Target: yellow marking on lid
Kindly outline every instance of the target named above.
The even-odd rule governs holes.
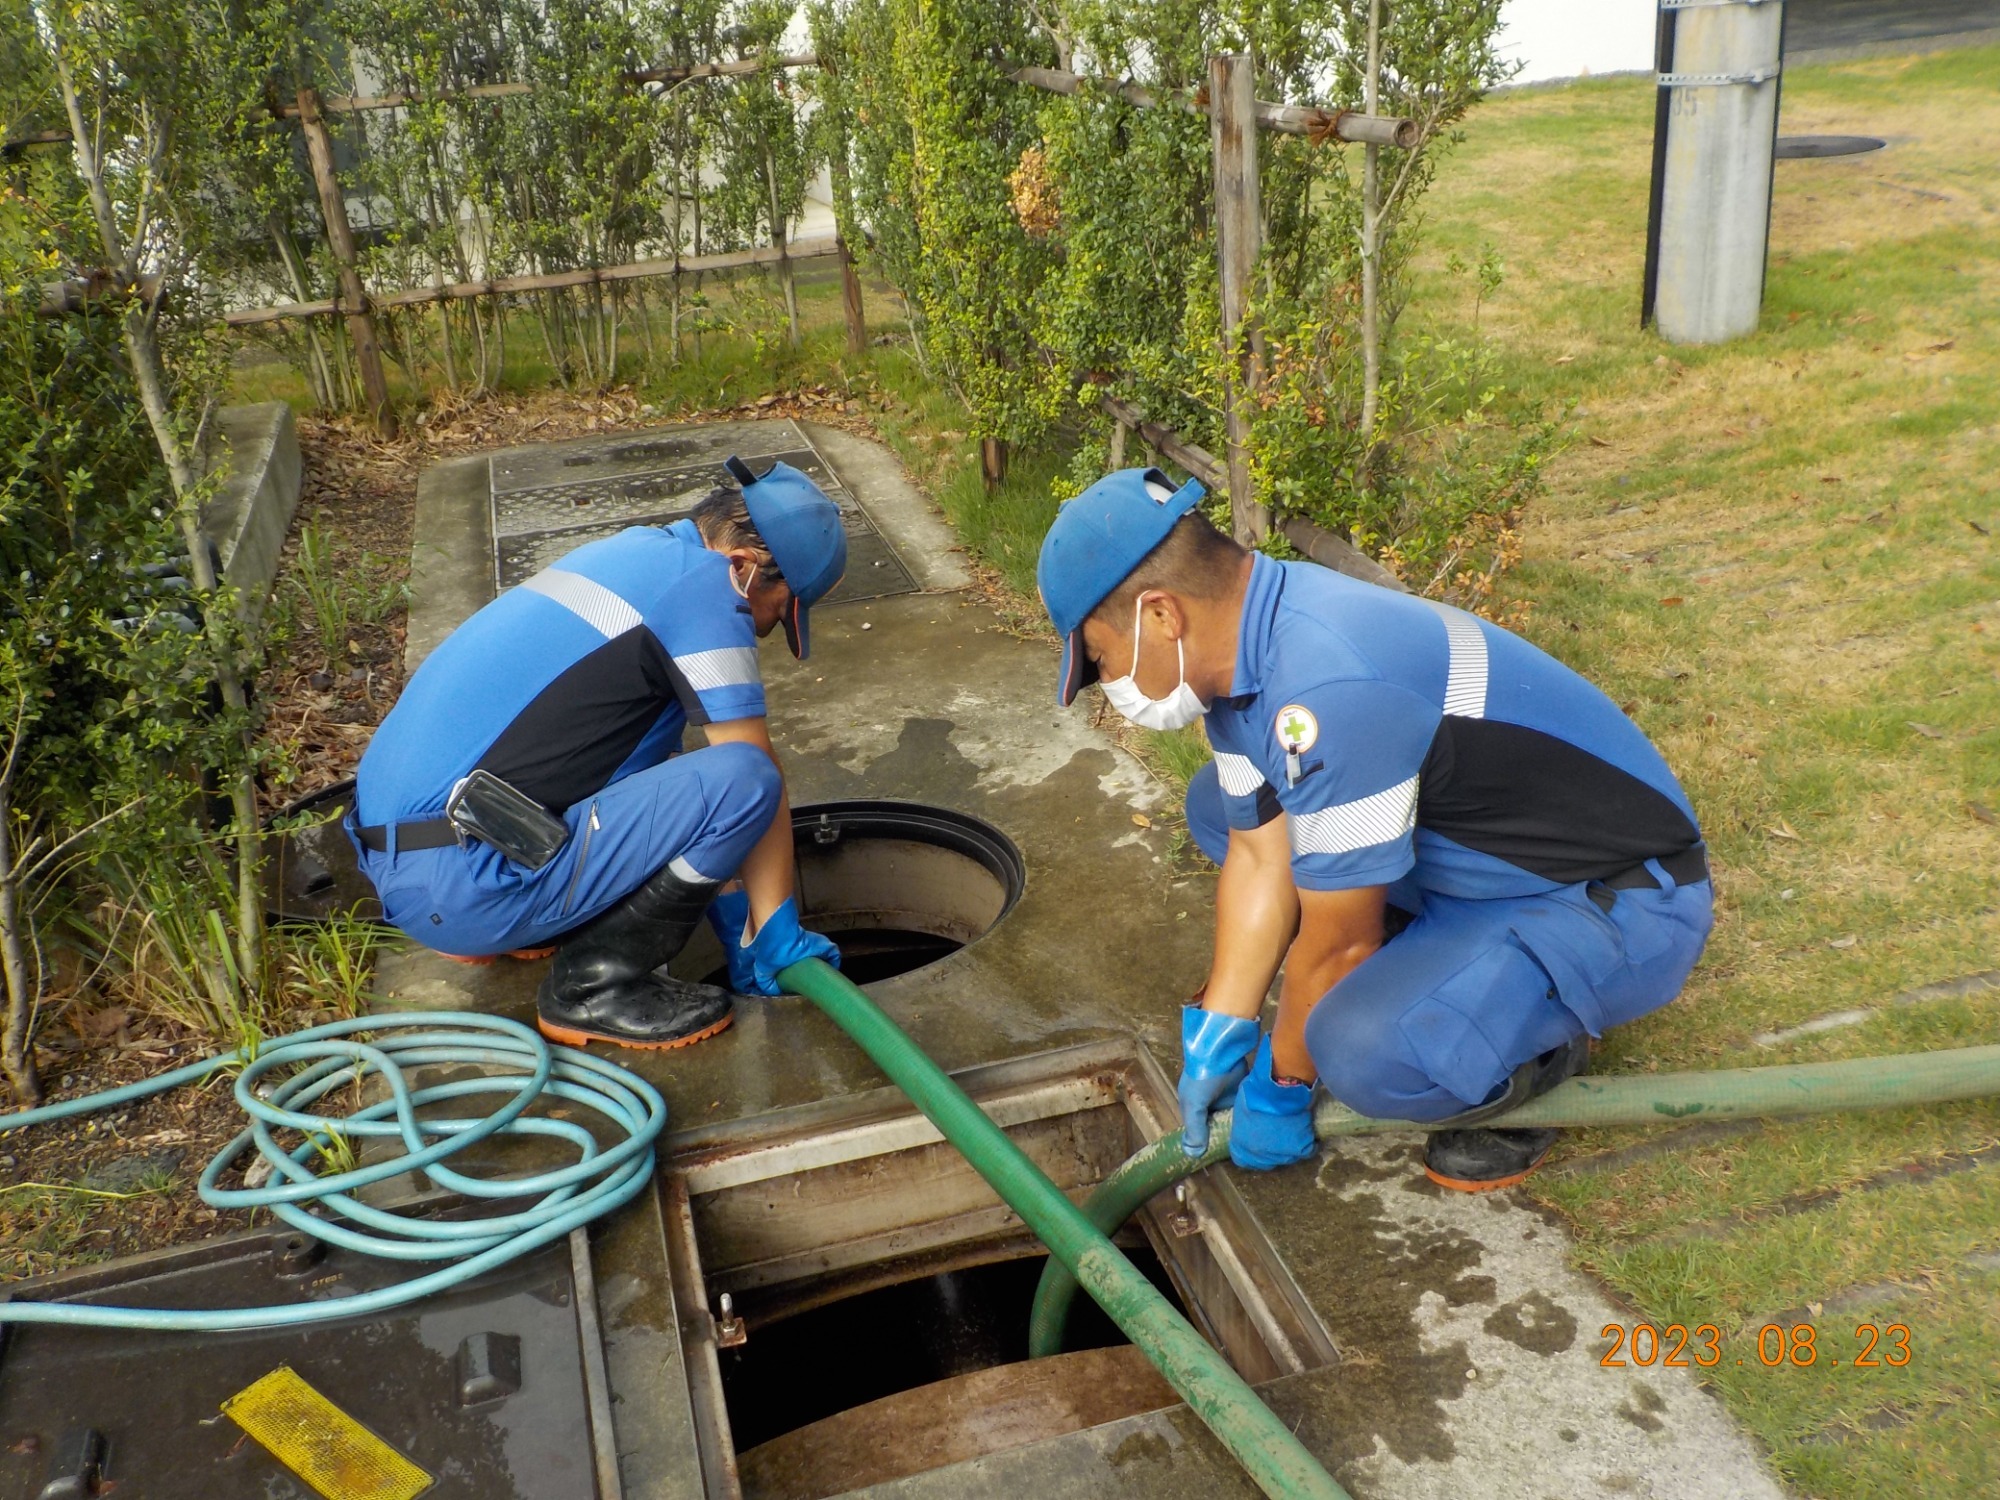
[[[285,1366],[281,1366],[224,1402],[221,1410],[327,1500],[414,1500],[434,1484],[431,1476]]]

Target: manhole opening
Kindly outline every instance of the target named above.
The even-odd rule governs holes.
[[[742,1344],[719,1351],[720,1375],[734,1443],[740,1452],[863,1404],[974,1373],[1029,1360],[1028,1325],[1035,1291],[1047,1259],[1040,1254],[974,1265],[891,1284],[770,1322]],[[1080,1297],[1072,1313],[1065,1350],[1095,1350],[1130,1345],[1124,1335],[1088,1297]],[[1186,1309],[1163,1264],[1141,1235],[1133,1234],[1121,1248],[1184,1313]],[[828,1354],[846,1350],[837,1380],[829,1380]]]
[[[1002,832],[977,818],[924,804],[883,800],[855,800],[810,805],[793,810],[798,898],[803,925],[830,936],[841,950],[843,972],[858,984],[875,983],[943,960],[990,930],[1010,910],[1024,886],[1024,866],[1018,850]],[[728,981],[722,947],[703,927],[672,966],[673,973],[714,983]]]
[[[1174,1405],[1179,1399],[1086,1297],[1078,1297],[1063,1355],[1026,1360],[1027,1317],[1046,1252],[955,1150],[891,1090],[701,1132],[680,1142],[664,1173],[669,1248],[696,1429],[709,1495],[764,1500],[815,1500]],[[1163,1194],[1122,1232],[1119,1242],[1246,1379],[1256,1382],[1320,1366],[1337,1357],[1331,1340],[1229,1184],[1219,1177],[1191,1182],[1185,1200]],[[1059,1187],[1078,1199],[1174,1119],[1171,1089],[1154,1064],[1117,1045],[1098,1045],[970,1071],[959,1082]]]

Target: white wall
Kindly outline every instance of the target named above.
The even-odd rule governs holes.
[[[1504,57],[1525,64],[1515,82],[1524,83],[1619,71],[1647,71],[1653,67],[1657,11],[1653,0],[1505,0],[1499,49]]]

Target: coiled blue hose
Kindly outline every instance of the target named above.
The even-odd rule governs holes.
[[[651,1182],[655,1144],[666,1123],[666,1105],[656,1088],[622,1067],[547,1041],[527,1025],[502,1017],[465,1012],[374,1015],[322,1025],[116,1089],[0,1117],[0,1132],[111,1109],[238,1067],[233,1094],[251,1122],[211,1160],[199,1179],[200,1197],[215,1208],[266,1208],[284,1222],[328,1243],[384,1259],[452,1262],[419,1278],[353,1296],[281,1306],[207,1310],[165,1310],[16,1300],[0,1303],[0,1322],[211,1332],[306,1324],[373,1314],[450,1288],[544,1246],[629,1202]],[[499,1216],[451,1222],[391,1213],[358,1201],[356,1191],[413,1170],[468,1199],[533,1199],[526,1208]],[[453,1154],[500,1135],[548,1137],[573,1146],[576,1160],[537,1174],[502,1178],[467,1176],[445,1164]],[[338,1117],[311,1108],[336,1090],[380,1077],[390,1096]],[[403,1148],[365,1166],[342,1166],[339,1139],[397,1139]],[[615,1143],[605,1147],[585,1124],[526,1111],[539,1100],[558,1101],[597,1114]],[[418,1108],[478,1095],[506,1097],[485,1115],[419,1119]],[[272,1166],[264,1185],[233,1189],[218,1186],[222,1174],[253,1150]],[[476,1074],[412,1089],[404,1070],[426,1067],[472,1068]],[[273,1131],[299,1132],[300,1144],[286,1148]]]

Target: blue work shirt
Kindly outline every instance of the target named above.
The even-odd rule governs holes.
[[[1467,612],[1351,579],[1311,563],[1282,563],[1257,555],[1246,591],[1231,695],[1213,702],[1205,718],[1230,827],[1249,830],[1287,814],[1296,886],[1327,891],[1390,884],[1408,875],[1423,889],[1469,899],[1527,895],[1612,876],[1648,859],[1683,852],[1701,840],[1692,807],[1662,758],[1632,721],[1599,688],[1526,641]]]
[[[684,726],[763,716],[766,711],[750,608],[731,583],[729,559],[705,547],[692,520],[661,528],[640,525],[582,546],[474,613],[423,662],[368,745],[357,774],[357,820],[364,825],[436,819],[455,783],[476,768],[490,771],[558,814],[624,776],[658,763],[679,749]]]

